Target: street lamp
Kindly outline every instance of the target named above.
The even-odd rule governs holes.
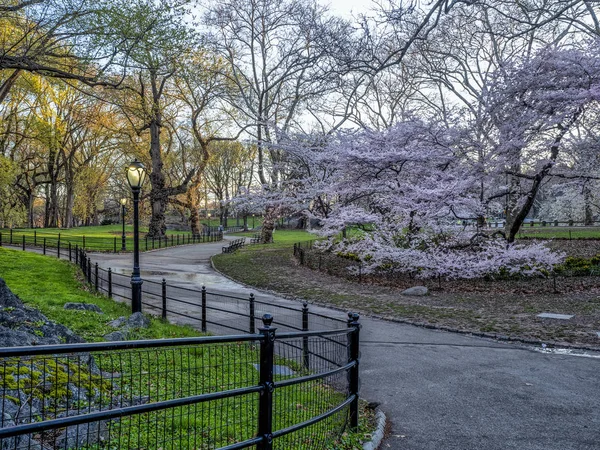
[[[142,307],[141,298],[141,290],[143,282],[140,275],[139,258],[139,195],[146,176],[145,168],[141,162],[134,160],[129,166],[127,170],[127,180],[133,194],[133,213],[134,235],[134,263],[131,277],[132,295],[132,313],[141,312]]]
[[[252,227],[254,230],[255,226],[255,214],[252,214]]]
[[[125,217],[126,211],[125,207],[127,202],[127,198],[120,198],[120,203],[122,207],[122,244],[121,251],[126,251],[126,242],[125,223]]]

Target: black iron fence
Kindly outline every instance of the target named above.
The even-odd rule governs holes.
[[[259,300],[252,294],[245,296],[209,291],[205,287],[201,289],[179,286],[163,279],[162,282],[144,280],[142,287],[142,305],[145,311],[165,319],[171,319],[179,323],[189,324],[203,331],[218,334],[237,332],[254,333],[263,314],[270,313],[276,317],[275,326],[290,331],[305,331],[317,329],[339,329],[345,327],[346,321],[311,311],[306,302],[296,307]],[[129,303],[132,297],[130,279],[130,274],[114,272],[111,268],[105,269],[100,267],[82,250],[77,250],[71,260],[80,266],[87,281],[96,291],[101,292],[112,298]]]
[[[122,252],[122,236],[104,237],[65,235],[42,232],[35,230],[22,231],[10,229],[0,231],[0,245],[9,245],[20,246],[24,249],[28,247],[42,248],[44,255],[48,250],[59,254],[72,251],[76,248],[90,251],[117,252]],[[200,234],[167,234],[164,238],[140,237],[140,250],[144,251],[182,245],[222,241],[224,231],[215,226],[206,229]],[[133,237],[126,237],[125,251],[131,251],[133,247]]]
[[[325,449],[349,427],[358,426],[358,388],[359,326],[357,314],[352,316],[346,329],[304,332],[280,332],[272,324],[272,317],[266,314],[256,333],[242,335],[102,343],[0,348],[0,384],[3,390],[0,438],[0,449],[62,448],[67,449],[173,448],[180,449],[241,449],[255,446],[259,449]],[[306,341],[310,350],[306,354],[303,346]]]
[[[180,339],[10,348],[0,349],[0,386],[3,390],[0,436],[0,448],[27,449],[59,448],[88,449],[113,448],[173,448],[182,449],[215,448],[235,449],[256,446],[260,449],[326,448],[348,428],[358,425],[358,382],[359,332],[358,315],[350,313],[347,321],[310,311],[307,304],[295,307],[262,301],[251,295],[244,297],[168,284],[163,278],[162,282],[144,281],[142,293],[144,310],[181,323],[188,323],[204,331],[228,335]],[[57,254],[79,265],[91,287],[113,298],[131,302],[131,287],[129,275],[102,269],[81,248]],[[231,336],[232,331],[248,334]]]

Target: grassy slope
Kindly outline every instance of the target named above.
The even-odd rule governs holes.
[[[0,275],[25,304],[40,310],[49,318],[70,328],[88,341],[101,341],[103,335],[115,330],[106,324],[115,318],[129,314],[128,307],[90,291],[84,284],[77,268],[67,262],[30,253],[0,248]],[[163,357],[159,351],[155,361],[142,357],[139,362],[146,377],[132,377],[131,391],[152,394],[152,398],[166,398],[175,388],[165,385],[161,377],[172,372],[174,377],[170,382],[182,388],[205,385],[207,379],[224,380],[235,380],[243,385],[255,384],[257,374],[251,363],[257,360],[256,350],[239,353],[242,363],[232,364],[229,359],[244,347],[232,343],[228,352],[208,352],[212,355],[208,361],[202,352],[188,354],[184,357],[169,357],[168,352]],[[255,401],[250,405],[245,416],[241,416],[235,402],[222,402],[220,406],[215,405],[213,412],[202,408],[197,411],[185,408],[169,417],[156,416],[154,420],[165,420],[165,430],[173,436],[202,436],[210,423],[214,428],[216,417],[226,417],[228,422],[222,424],[220,441],[211,442],[212,445],[225,445],[245,430],[254,430],[257,414]],[[295,404],[287,411],[281,413],[277,419],[279,428],[308,418],[303,414],[317,414],[339,401],[340,396],[316,382],[295,386],[288,394]],[[157,319],[152,319],[150,328],[137,331],[136,338],[159,338],[196,336],[201,334],[192,328],[165,323]],[[130,427],[128,435],[135,434],[135,442],[127,440],[130,436],[120,436],[119,446],[152,447],[157,438],[151,429],[147,430],[133,419],[122,419],[119,426]],[[371,426],[368,422],[372,417],[361,418],[361,428],[359,433],[344,435],[341,442],[330,445],[333,449],[354,448]],[[104,311],[103,316],[94,312],[63,310],[65,302],[80,302],[96,304]],[[103,367],[104,371],[122,371],[123,367]],[[242,374],[252,375],[251,379],[240,378],[240,369]],[[230,423],[232,417],[242,417],[241,421]],[[187,416],[184,423],[174,419],[178,417]],[[191,442],[181,448],[193,448],[195,443]],[[288,448],[296,448],[296,443],[290,443]],[[151,392],[147,386],[153,386]]]

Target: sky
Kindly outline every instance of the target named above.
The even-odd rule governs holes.
[[[326,5],[329,4],[331,11],[335,13],[336,15],[340,15],[347,19],[351,19],[353,14],[364,12],[369,8],[370,4],[370,0],[321,0],[321,4],[322,3]]]

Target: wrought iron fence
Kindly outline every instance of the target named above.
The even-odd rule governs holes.
[[[325,448],[350,427],[358,426],[358,404],[359,330],[358,315],[352,315],[347,328],[327,331],[279,332],[269,314],[265,314],[256,333],[242,335],[102,343],[0,348],[0,385],[3,389],[0,437],[0,448],[23,449],[67,448],[72,449],[162,448],[193,449],[204,448],[240,449],[255,446],[259,449],[310,449]]]
[[[189,288],[145,280],[143,286],[143,304],[146,311],[217,334],[240,332],[249,334],[165,340],[27,347],[0,349],[0,386],[3,390],[0,419],[0,448],[28,449],[59,448],[176,448],[180,449],[215,448],[235,449],[256,446],[261,449],[324,448],[342,433],[347,426],[356,427],[358,419],[358,363],[359,327],[357,314],[343,320],[309,311],[308,304],[296,307],[262,301],[251,295],[245,297]],[[81,249],[77,247],[58,255],[79,265],[87,281],[95,290],[126,302],[131,300],[130,276],[101,268]]]
[[[0,244],[19,246],[24,249],[28,247],[36,247],[42,249],[43,253],[52,252],[60,256],[66,252],[71,252],[78,248],[89,251],[122,252],[122,235],[111,237],[98,237],[65,235],[42,232],[36,230],[30,231],[9,230],[0,231]],[[222,241],[224,232],[217,227],[209,227],[200,234],[173,234],[160,238],[144,237],[140,239],[140,250],[144,251],[182,245]],[[133,250],[133,238],[127,237],[125,246],[127,250]]]
[[[161,282],[144,280],[142,287],[142,304],[145,311],[166,319],[174,319],[179,323],[187,323],[207,332],[218,334],[237,332],[254,333],[263,314],[269,312],[276,317],[275,326],[290,331],[305,331],[317,329],[339,329],[345,327],[346,321],[311,311],[306,302],[296,307],[260,300],[253,295],[241,296],[209,291],[204,287],[197,289],[170,284],[164,278]],[[88,283],[97,291],[125,302],[130,302],[132,296],[131,292],[130,275],[102,268],[80,249],[72,255],[72,261],[79,265]]]

